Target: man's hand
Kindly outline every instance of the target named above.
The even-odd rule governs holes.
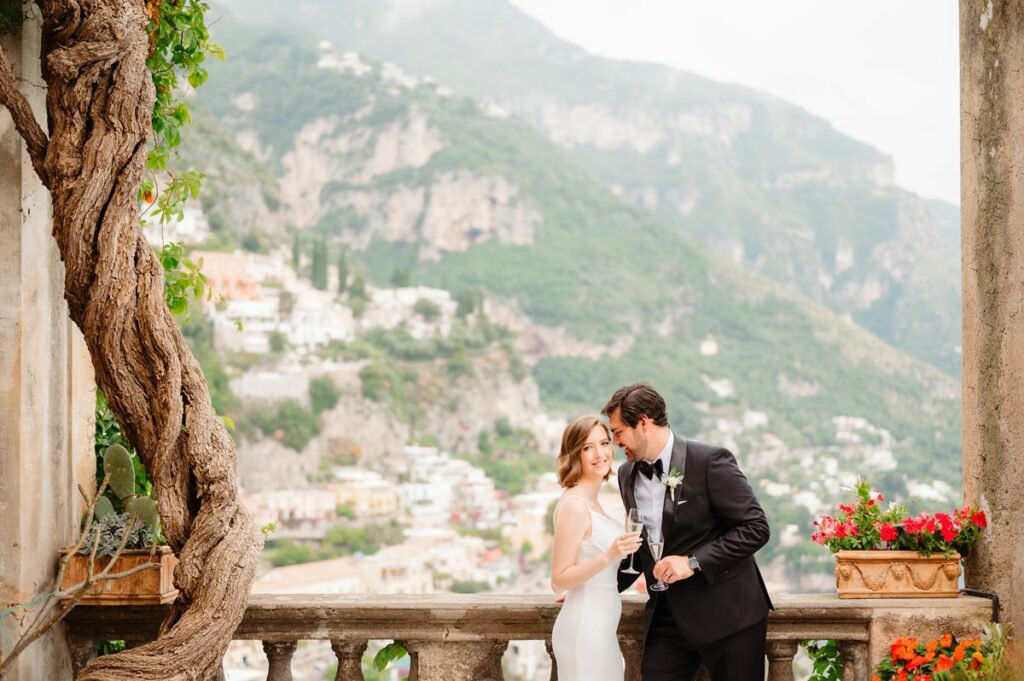
[[[687,579],[695,574],[688,564],[689,556],[667,556],[658,562],[653,569],[653,573],[654,577],[668,584]]]

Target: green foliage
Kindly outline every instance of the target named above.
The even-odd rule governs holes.
[[[422,298],[417,300],[413,307],[413,312],[429,322],[436,321],[441,315],[442,311],[439,305],[426,298]]]
[[[359,554],[371,555],[379,551],[381,547],[401,543],[404,539],[404,526],[392,521],[386,524],[371,524],[361,527],[335,527],[328,530],[322,542],[296,542],[290,539],[268,540],[265,549],[265,555],[269,562],[276,567],[331,559]]]
[[[272,353],[280,353],[284,352],[287,346],[287,339],[284,334],[276,330],[270,333],[269,338],[269,346]]]
[[[97,656],[108,655],[123,651],[127,648],[125,640],[107,640],[105,641],[101,641],[97,646]]]
[[[843,681],[843,661],[838,649],[837,641],[833,640],[803,641],[802,645],[806,646],[812,665],[812,671],[808,681]]]
[[[300,233],[296,230],[293,236],[292,251],[292,267],[297,273],[300,269],[301,263],[302,245]]]
[[[20,31],[21,26],[27,17],[27,12],[23,5],[22,0],[0,0],[0,36],[14,34]]]
[[[383,671],[391,662],[400,660],[408,655],[408,652],[405,643],[401,641],[395,641],[381,648],[374,658],[373,664],[377,671]]]
[[[206,275],[201,272],[202,258],[195,262],[185,256],[185,245],[179,241],[164,244],[160,252],[160,259],[164,272],[164,291],[167,304],[172,313],[188,324],[191,320],[189,302],[190,298],[210,300],[213,292],[208,289],[209,282]]]
[[[179,146],[181,139],[181,127],[191,122],[191,115],[184,101],[184,92],[178,77],[183,77],[191,88],[198,88],[206,81],[208,74],[204,64],[208,55],[224,58],[224,50],[210,39],[205,20],[208,5],[198,0],[181,0],[177,2],[162,2],[153,4],[159,11],[151,16],[147,29],[150,35],[151,51],[146,63],[152,75],[156,91],[152,122],[154,137],[147,164],[150,170],[169,172],[168,165],[173,149]]]
[[[97,488],[101,485],[104,477],[104,454],[111,446],[117,446],[127,451],[131,457],[131,464],[134,475],[134,489],[144,496],[150,496],[152,492],[152,482],[144,466],[127,439],[123,436],[120,425],[110,408],[105,396],[98,387],[96,393],[94,452],[96,456],[96,482]],[[104,492],[105,504],[102,513],[106,511],[108,503],[111,510],[124,511],[124,501],[109,487]]]
[[[320,290],[327,290],[328,275],[327,260],[328,260],[326,240],[322,238],[313,243],[311,273],[311,279],[314,287]]]
[[[350,504],[337,504],[335,510],[336,517],[351,520],[355,520],[357,516]]]
[[[157,539],[157,531],[144,523],[134,515],[128,512],[104,517],[94,521],[90,529],[88,539],[78,551],[83,555],[91,555],[95,543],[97,557],[109,557],[114,556],[124,540],[125,533],[129,533],[125,545],[125,549],[142,549],[153,545]]]
[[[241,407],[241,401],[230,388],[230,376],[214,345],[214,327],[208,317],[200,309],[193,317],[191,323],[181,329],[188,346],[199,363],[206,380],[214,410],[224,418],[228,415],[237,415]]]
[[[317,416],[294,400],[288,400],[272,405],[256,405],[249,408],[244,415],[244,421],[255,426],[266,436],[278,439],[286,446],[298,452],[302,451],[310,441],[319,434],[321,426]]]
[[[340,397],[340,392],[335,383],[329,376],[322,376],[310,380],[309,392],[312,408],[314,413],[320,415],[324,410],[332,408],[337,404]]]
[[[406,372],[401,372],[392,362],[378,361],[366,365],[359,372],[363,396],[377,402],[388,400],[400,405],[405,402],[405,394],[406,384],[416,377]]]
[[[390,280],[391,286],[397,288],[410,286],[411,282],[411,273],[408,268],[398,267],[393,270]]]
[[[347,249],[343,246],[339,251],[337,266],[338,270],[338,293],[343,294],[347,291],[348,285],[349,269]]]
[[[483,469],[494,482],[497,489],[503,490],[512,495],[519,494],[540,475],[554,469],[554,462],[552,457],[538,451],[536,440],[529,431],[513,429],[506,419],[499,419],[494,432],[485,435],[483,430],[478,438],[478,446],[482,441],[486,446],[478,455],[460,454],[458,456]]]
[[[489,583],[485,581],[464,581],[454,580],[451,584],[451,592],[461,594],[474,594],[488,591],[492,588]]]

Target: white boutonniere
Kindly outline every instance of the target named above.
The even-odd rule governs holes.
[[[682,483],[684,478],[683,474],[672,468],[664,478],[661,483],[668,488],[672,502],[675,502],[675,498],[676,488]]]

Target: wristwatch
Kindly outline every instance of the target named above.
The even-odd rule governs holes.
[[[690,569],[694,572],[700,572],[701,568],[699,562],[695,556],[690,556],[688,560],[688,565]]]

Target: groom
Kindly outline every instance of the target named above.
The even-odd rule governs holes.
[[[768,611],[772,606],[753,554],[768,541],[770,532],[766,517],[732,454],[724,448],[684,440],[669,430],[664,399],[647,383],[638,383],[618,389],[604,408],[615,443],[625,450],[628,462],[618,468],[618,486],[626,509],[638,508],[643,515],[646,535],[659,528],[664,541],[663,557],[656,564],[645,545],[636,555],[649,585],[659,578],[671,587],[662,592],[651,592],[646,611],[642,677],[644,681],[690,681],[703,662],[714,681],[763,681]],[[671,493],[666,483],[670,472],[682,474],[683,481]],[[619,573],[619,591],[628,588],[636,578],[622,572],[624,561]]]

